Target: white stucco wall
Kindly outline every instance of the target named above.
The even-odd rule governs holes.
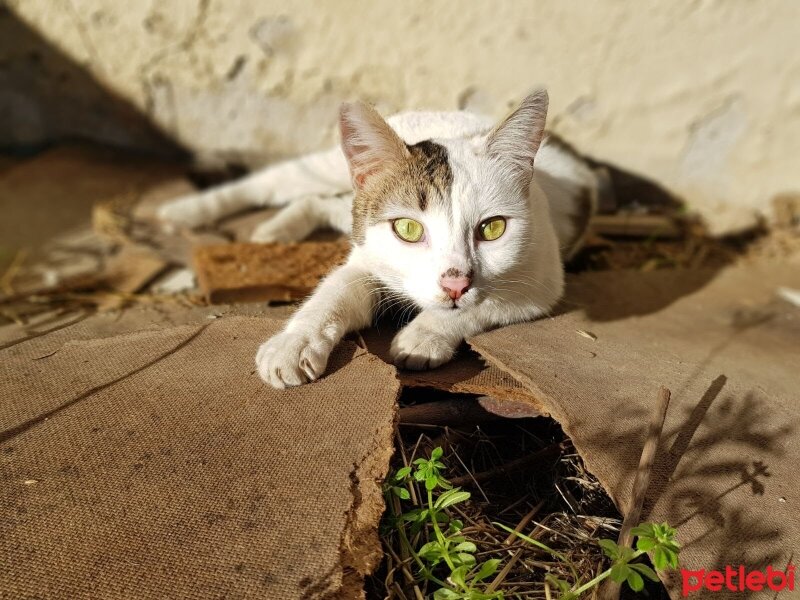
[[[664,2],[633,0],[571,1],[414,1],[140,0],[6,0],[16,15],[89,70],[93,76],[140,108],[171,135],[204,157],[235,157],[255,164],[334,143],[336,107],[341,100],[360,96],[387,112],[410,108],[472,108],[500,116],[533,86],[546,85],[551,95],[550,126],[586,153],[655,179],[685,197],[720,232],[749,224],[757,213],[769,215],[771,197],[782,191],[800,191],[800,1],[703,0]]]

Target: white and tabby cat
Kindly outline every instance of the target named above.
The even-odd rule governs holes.
[[[159,213],[165,221],[190,226],[201,225],[248,206],[287,206],[255,231],[254,241],[299,241],[319,227],[328,226],[351,234],[352,250],[346,263],[331,273],[289,321],[283,331],[261,345],[255,360],[262,379],[277,388],[303,384],[322,376],[332,349],[346,333],[369,325],[381,304],[409,303],[419,312],[394,338],[390,352],[398,366],[413,369],[433,368],[450,360],[464,339],[489,329],[542,316],[553,307],[563,293],[563,261],[578,249],[596,203],[599,182],[591,169],[570,148],[544,131],[548,99],[544,90],[530,94],[512,114],[494,129],[486,119],[464,112],[414,112],[397,115],[386,121],[371,107],[362,103],[343,104],[340,117],[342,147],[268,167],[243,180],[169,203]]]

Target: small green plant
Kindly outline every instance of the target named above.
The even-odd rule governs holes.
[[[676,568],[678,564],[679,545],[675,538],[676,531],[667,524],[643,523],[633,529],[631,533],[636,537],[636,549],[620,545],[609,539],[600,539],[598,543],[604,554],[612,561],[609,568],[585,583],[581,583],[573,567],[565,557],[543,544],[502,524],[494,524],[529,543],[548,552],[569,565],[575,579],[573,584],[551,575],[546,575],[546,582],[552,587],[559,590],[559,600],[576,600],[584,593],[599,585],[602,581],[609,577],[614,581],[620,584],[626,583],[633,590],[637,592],[644,588],[644,577],[655,582],[659,579],[655,571],[644,563],[634,561],[649,553],[656,568],[662,570],[668,567]]]
[[[470,498],[470,493],[453,486],[444,478],[443,450],[437,446],[431,453],[430,459],[418,458],[410,465],[397,470],[384,484],[384,495],[393,516],[392,525],[397,533],[404,551],[417,565],[416,582],[426,581],[439,587],[433,594],[434,600],[500,600],[504,598],[502,591],[494,591],[486,580],[496,573],[501,561],[493,558],[479,564],[476,558],[477,546],[462,534],[463,522],[453,516],[454,507]],[[619,545],[610,539],[599,539],[598,544],[611,563],[610,567],[590,580],[583,583],[570,559],[543,543],[500,523],[494,523],[498,527],[548,553],[568,567],[572,578],[572,583],[548,573],[545,579],[548,587],[557,591],[559,600],[576,600],[607,578],[621,584],[625,583],[636,592],[643,590],[645,578],[655,581],[659,578],[654,570],[638,559],[648,554],[657,570],[678,566],[679,545],[675,538],[676,531],[667,524],[644,523],[631,530],[636,539],[635,549]],[[413,502],[417,507],[402,511],[401,502]]]
[[[495,573],[501,561],[492,559],[479,564],[475,558],[476,546],[462,535],[463,521],[452,517],[449,509],[469,499],[470,493],[451,486],[442,474],[445,465],[441,461],[443,450],[438,446],[432,451],[430,459],[419,458],[413,462],[413,469],[409,466],[400,469],[384,484],[384,492],[389,502],[392,496],[404,501],[411,500],[410,484],[415,481],[424,487],[425,497],[419,501],[419,508],[397,513],[395,523],[402,545],[418,566],[420,578],[440,586],[433,595],[434,600],[503,600],[503,592],[486,592],[484,581]],[[425,532],[428,541],[416,550],[406,534],[406,524],[414,538]],[[444,567],[449,574],[444,580],[434,575],[434,570],[441,571]]]

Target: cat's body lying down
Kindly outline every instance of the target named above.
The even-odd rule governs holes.
[[[560,298],[563,288],[563,260],[578,248],[597,200],[598,182],[590,168],[568,148],[544,133],[548,94],[542,91],[529,95],[512,115],[493,130],[489,121],[469,113],[403,113],[385,121],[369,106],[359,103],[343,105],[341,116],[342,147],[266,168],[241,181],[169,203],[159,214],[164,220],[190,226],[203,224],[246,207],[288,205],[253,233],[256,241],[298,241],[319,227],[329,226],[351,234],[352,250],[346,263],[330,274],[278,334],[261,346],[255,359],[262,379],[276,387],[300,385],[323,374],[331,350],[347,332],[369,326],[379,306],[406,304],[420,311],[395,337],[390,352],[400,367],[416,369],[432,368],[450,360],[463,339],[497,326],[538,318],[547,313]]]

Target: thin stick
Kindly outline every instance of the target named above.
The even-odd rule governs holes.
[[[495,591],[499,585],[503,582],[508,575],[514,565],[518,560],[524,548],[518,548],[511,558],[487,588],[487,593],[491,593]],[[515,528],[516,533],[522,531],[541,508],[545,501],[541,501],[522,518]],[[513,534],[509,534],[503,543],[509,546],[517,537]]]
[[[618,546],[629,547],[632,543],[631,530],[639,523],[646,494],[649,484],[654,461],[663,429],[665,419],[671,396],[670,390],[662,386],[659,391],[658,401],[652,414],[646,438],[633,484],[630,507],[624,518],[618,539]],[[608,579],[602,589],[598,593],[598,597],[607,600],[618,599],[621,591],[621,585]]]
[[[500,584],[505,580],[512,568],[518,560],[524,548],[520,547],[514,553],[510,559],[486,589],[487,594],[495,591]]]
[[[457,451],[453,447],[452,452],[455,456],[466,472],[469,477],[473,480],[473,482],[480,492],[487,504],[491,503],[490,502],[487,496],[482,488],[478,482],[472,477],[472,473],[464,462],[459,455]]]
[[[650,420],[648,434],[644,445],[632,490],[632,498],[630,508],[624,518],[620,531],[618,542],[620,546],[630,546],[632,542],[631,531],[639,522],[650,481],[652,469],[662,432],[671,396],[670,390],[662,386],[659,391],[658,401]]]
[[[400,408],[398,412],[400,423],[406,425],[417,425],[424,424],[429,425],[452,426],[479,424],[489,420],[497,420],[501,418],[487,411],[475,399],[450,399],[404,407]]]
[[[563,450],[565,446],[565,442],[558,442],[531,454],[498,466],[498,467],[471,475],[453,478],[450,483],[455,486],[462,486],[474,482],[481,482],[489,480],[500,475],[507,474],[520,469],[525,468],[541,460],[560,454]]]
[[[537,505],[532,508],[526,515],[524,515],[514,530],[516,532],[521,532],[538,512],[544,504],[544,501],[540,501]],[[515,535],[510,533],[505,540],[503,544],[509,545],[518,538]]]
[[[415,590],[415,596],[422,598],[421,592],[416,584],[413,576],[407,565],[407,559],[401,559],[390,545],[387,543],[386,548],[398,564],[399,567],[406,581],[407,585],[412,586]]]

